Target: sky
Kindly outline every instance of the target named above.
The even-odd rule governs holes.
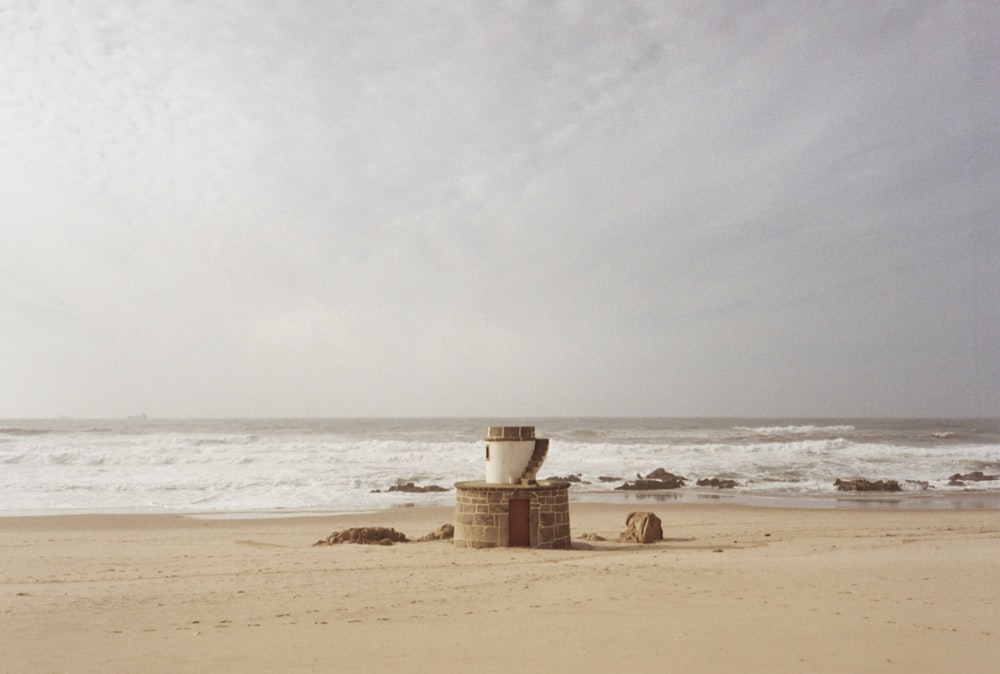
[[[175,0],[0,0],[0,417],[100,417],[589,416],[1000,416],[1000,1],[702,2]]]

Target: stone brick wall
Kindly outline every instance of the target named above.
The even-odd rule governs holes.
[[[458,547],[482,548],[487,547],[509,547],[509,500],[529,500],[529,522],[530,548],[570,548],[571,544],[568,493],[569,484],[562,482],[541,482],[530,485],[517,484],[507,485],[482,482],[460,482],[455,484],[456,496],[455,530],[453,544]]]

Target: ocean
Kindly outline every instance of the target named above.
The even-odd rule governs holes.
[[[452,505],[455,481],[485,479],[484,435],[488,425],[535,425],[537,436],[551,438],[551,448],[539,478],[574,476],[571,501],[713,500],[763,505],[846,507],[999,508],[1000,480],[965,481],[965,486],[949,486],[950,475],[980,472],[989,477],[1000,475],[1000,419],[856,419],[852,420],[604,418],[470,419],[270,419],[170,420],[131,418],[122,420],[0,420],[0,515],[95,513],[177,513],[227,516],[364,511],[423,505]],[[688,486],[667,492],[624,492],[616,490],[624,481],[660,468],[688,478]],[[904,492],[859,495],[837,492],[835,479],[897,479]],[[394,484],[411,482],[418,486],[438,485],[448,491],[425,493],[388,491]],[[738,485],[730,490],[695,486],[695,480],[715,477],[734,480]]]

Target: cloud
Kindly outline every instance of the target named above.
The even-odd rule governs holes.
[[[7,223],[0,231],[0,308],[11,318],[0,331],[0,344],[18,360],[17,385],[0,398],[0,415],[149,413],[173,415],[368,414],[980,414],[1000,403],[989,363],[997,351],[998,204],[994,10],[987,5],[845,3],[817,8],[781,2],[676,8],[644,3],[384,3],[378,8],[306,2],[180,6],[121,2],[96,6],[44,1],[8,9],[0,22],[0,39],[8,47],[0,78],[0,191]]]

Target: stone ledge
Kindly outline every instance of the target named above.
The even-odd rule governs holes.
[[[531,492],[535,491],[546,492],[553,492],[569,488],[570,483],[566,482],[561,482],[539,481],[534,485],[490,483],[483,481],[466,481],[453,483],[456,489],[479,492]]]

